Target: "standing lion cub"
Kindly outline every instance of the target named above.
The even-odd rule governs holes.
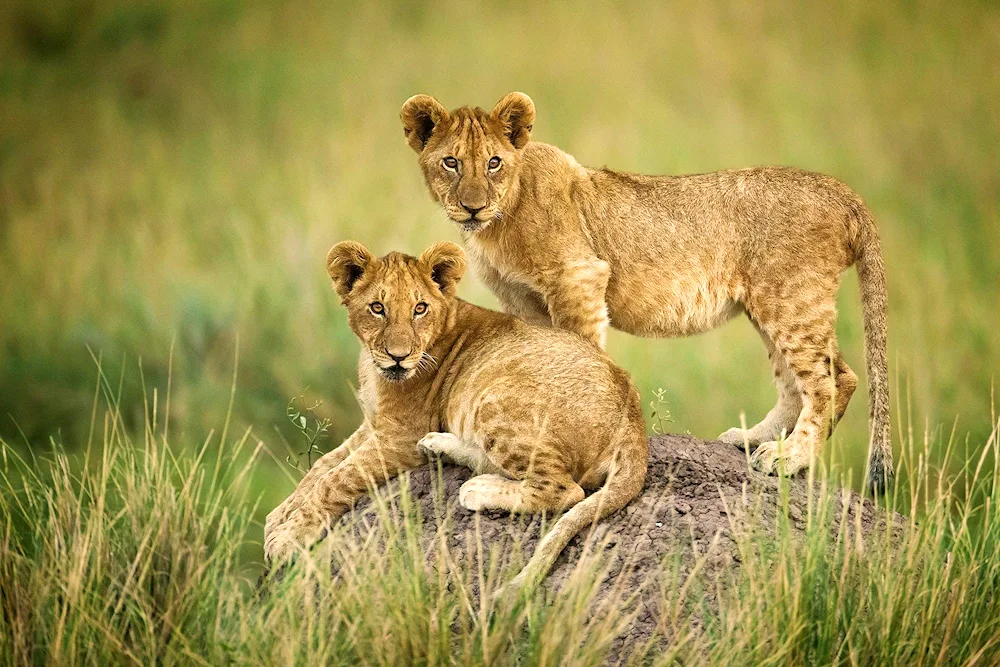
[[[371,486],[426,462],[428,456],[443,455],[476,471],[460,490],[460,503],[470,510],[491,509],[530,513],[571,508],[555,524],[511,586],[542,577],[574,534],[625,505],[641,491],[647,468],[647,444],[639,396],[629,377],[605,353],[569,332],[529,325],[513,316],[480,308],[456,298],[454,291],[465,270],[465,253],[453,243],[437,243],[417,258],[395,252],[378,259],[359,243],[344,242],[332,247],[326,262],[334,287],[348,310],[350,327],[363,344],[359,362],[360,392],[366,420],[347,441],[315,462],[292,495],[266,517],[265,556],[271,562],[283,560],[299,548],[308,547]],[[600,489],[585,499],[584,490]]]
[[[839,352],[835,332],[835,298],[843,270],[856,263],[861,291],[870,397],[869,480],[875,488],[885,488],[892,477],[886,350],[886,285],[877,229],[860,196],[832,177],[788,168],[768,167],[681,176],[645,176],[584,167],[558,148],[528,139],[536,116],[533,102],[523,93],[510,93],[489,112],[465,106],[450,112],[431,96],[415,95],[402,106],[401,117],[408,144],[418,153],[420,166],[431,194],[461,228],[473,265],[507,310],[528,320],[578,332],[603,348],[608,325],[641,336],[678,336],[707,331],[744,312],[755,326],[769,352],[779,393],[777,404],[760,423],[747,430],[732,428],[719,437],[725,442],[756,447],[751,462],[761,471],[793,474],[808,466],[845,410],[858,381]]]

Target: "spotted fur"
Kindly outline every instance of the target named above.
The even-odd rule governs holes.
[[[419,155],[419,163],[430,192],[461,230],[474,267],[509,312],[532,322],[573,330],[603,347],[608,326],[641,336],[678,336],[707,331],[744,312],[759,330],[771,359],[779,395],[778,403],[759,424],[747,430],[731,429],[720,437],[726,442],[755,449],[751,462],[762,471],[794,474],[809,466],[845,409],[858,381],[839,351],[835,333],[835,299],[843,270],[856,264],[861,288],[871,413],[869,477],[874,487],[885,487],[892,477],[886,354],[886,283],[877,230],[869,211],[856,193],[832,177],[789,168],[765,167],[681,176],[650,176],[587,168],[554,146],[529,140],[536,110],[527,95],[512,92],[488,112],[471,106],[449,111],[430,96],[419,95],[405,102],[401,116],[409,144]],[[490,172],[488,166],[495,157],[503,166]],[[454,170],[443,168],[445,159],[458,165]]]
[[[346,241],[331,249],[327,266],[335,288],[348,309],[350,326],[362,343],[359,372],[366,421],[342,446],[320,458],[289,497],[266,517],[265,554],[270,562],[280,561],[319,539],[328,525],[346,511],[361,493],[401,472],[423,464],[430,457],[445,456],[477,472],[460,490],[460,503],[470,510],[499,509],[514,512],[568,511],[546,536],[513,586],[544,575],[570,538],[598,519],[626,505],[641,489],[646,474],[647,446],[639,396],[629,377],[602,351],[569,331],[530,325],[513,316],[483,309],[456,298],[455,289],[466,265],[463,250],[452,243],[437,243],[417,258],[395,252],[377,259],[362,245]],[[585,489],[597,491],[585,498]]]

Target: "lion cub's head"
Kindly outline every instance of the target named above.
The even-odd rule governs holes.
[[[501,205],[516,179],[524,147],[528,142],[535,115],[534,105],[526,94],[515,92],[507,95],[488,113],[479,108],[462,107],[449,113],[436,99],[427,95],[416,95],[405,102],[400,114],[408,144],[419,154],[420,165],[432,195],[443,207],[449,217],[470,232],[482,229],[501,216]]]
[[[438,243],[425,250],[418,259],[395,251],[377,259],[360,243],[346,241],[336,244],[327,255],[327,268],[335,289],[348,310],[350,327],[368,349],[375,364],[385,378],[391,381],[401,381],[411,378],[422,364],[435,363],[427,351],[444,331],[452,326],[457,301],[454,293],[466,267],[465,253],[456,245],[449,242]]]

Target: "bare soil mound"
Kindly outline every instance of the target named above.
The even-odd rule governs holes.
[[[745,453],[731,446],[683,435],[663,435],[650,438],[648,478],[642,494],[627,507],[604,519],[592,533],[578,535],[565,550],[543,585],[555,591],[569,578],[585,549],[606,551],[608,566],[599,596],[608,594],[617,586],[615,593],[639,591],[635,618],[618,646],[631,646],[648,639],[658,625],[660,592],[657,577],[668,576],[685,579],[698,559],[702,558],[701,574],[710,582],[718,573],[740,567],[740,554],[733,532],[752,516],[755,529],[765,534],[776,527],[779,515],[787,511],[789,530],[805,532],[807,509],[807,483],[804,478],[789,480],[784,498],[778,480],[749,469]],[[457,568],[475,568],[469,537],[478,535],[485,547],[496,547],[507,556],[519,549],[525,561],[533,552],[544,522],[538,517],[513,518],[503,513],[482,513],[477,516],[458,505],[459,486],[473,474],[468,469],[448,464],[433,464],[409,473],[410,494],[424,522],[424,545],[430,561],[444,538]],[[833,513],[839,518],[845,498],[850,502],[846,513],[852,526],[859,525],[866,534],[885,516],[869,499],[860,504],[858,495],[847,491],[834,502]],[[371,540],[373,531],[381,530],[379,518],[365,498],[343,522],[352,527],[342,537]],[[712,588],[705,588],[708,605],[714,606]],[[392,491],[402,482],[394,481]]]

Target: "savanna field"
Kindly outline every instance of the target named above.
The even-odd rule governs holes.
[[[889,502],[908,517],[901,535],[876,537],[864,550],[829,526],[823,490],[803,541],[779,531],[765,547],[748,533],[742,572],[715,609],[705,610],[683,580],[663,589],[669,650],[638,647],[630,659],[639,664],[997,664],[1000,660],[1000,562],[994,382],[1000,356],[1000,86],[1000,10],[992,3],[505,3],[143,2],[15,0],[0,5],[0,663],[135,663],[600,664],[626,615],[587,612],[592,587],[585,576],[561,596],[543,593],[490,615],[467,587],[442,581],[413,549],[417,521],[403,520],[388,550],[367,547],[350,582],[303,566],[263,600],[256,596],[264,515],[293,489],[310,457],[339,443],[362,419],[354,395],[358,346],[323,268],[326,251],[340,239],[360,240],[375,252],[418,252],[438,239],[460,241],[458,231],[431,200],[398,120],[399,107],[413,93],[429,93],[450,107],[468,103],[488,108],[512,89],[529,93],[538,110],[532,138],[559,146],[587,165],[650,173],[692,173],[762,164],[791,165],[833,174],[862,194],[878,221],[889,282],[889,349],[895,453],[903,468]],[[749,322],[740,318],[719,330],[689,339],[655,340],[611,334],[608,351],[636,379],[652,425],[709,439],[740,422],[760,420],[776,399],[765,351]],[[867,391],[861,387],[826,450],[816,476],[859,488],[867,444]],[[838,334],[846,359],[865,382],[860,307],[853,269],[840,288]],[[494,308],[496,299],[470,274],[459,295]]]

